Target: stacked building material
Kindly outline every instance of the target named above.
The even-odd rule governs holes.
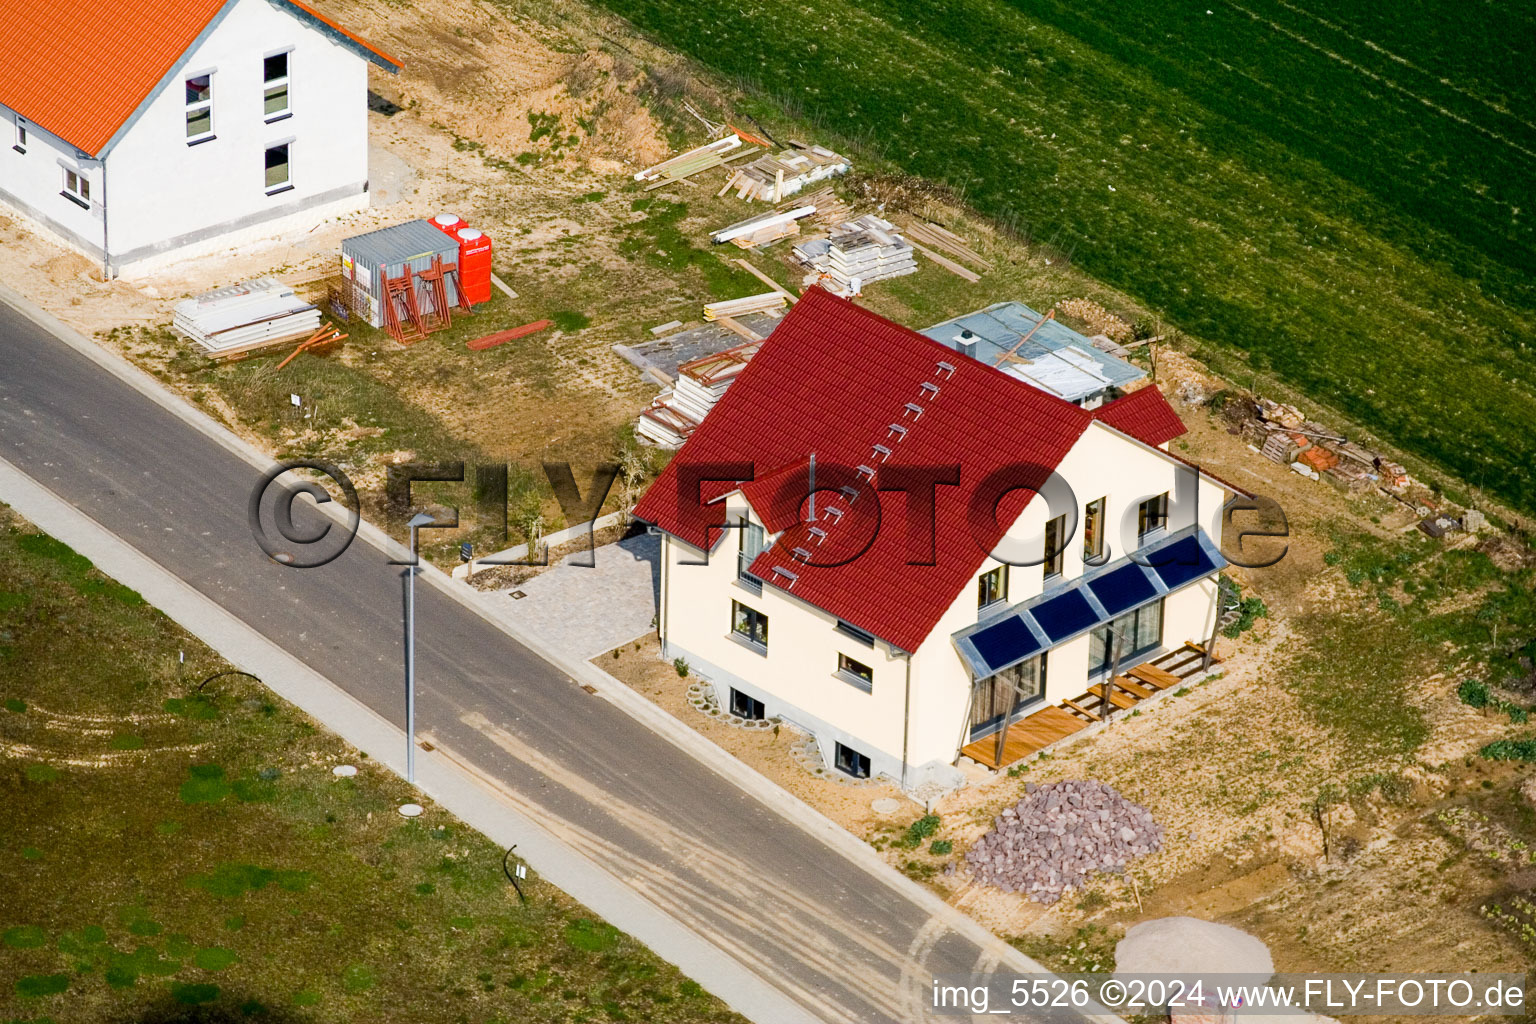
[[[674,448],[681,446],[704,419],[760,348],[761,342],[752,342],[686,363],[679,367],[677,382],[673,389],[662,394],[641,414],[635,432],[663,447]]]
[[[844,297],[860,294],[863,286],[871,282],[913,273],[916,269],[913,248],[890,223],[874,215],[867,215],[834,227],[829,238],[811,240],[794,247],[795,258],[812,271],[805,279],[805,284],[819,283],[827,290]]]
[[[700,172],[746,155],[756,149],[743,151],[728,158],[724,155],[742,146],[741,138],[733,134],[695,148],[634,174],[634,180],[647,183],[647,190],[687,179]]]
[[[715,244],[731,242],[745,248],[767,243],[792,234],[798,234],[798,220],[815,213],[816,207],[809,205],[803,205],[792,209],[759,216],[740,221],[714,232],[711,237]]]
[[[320,310],[297,295],[291,287],[268,276],[202,294],[178,303],[174,308],[173,328],[197,344],[213,358],[222,358],[312,336],[320,327]]]
[[[759,313],[782,309],[788,301],[784,293],[780,291],[772,291],[761,294],[707,304],[703,308],[703,314],[706,321],[713,321],[729,317],[734,318],[753,313]]]
[[[782,204],[780,208],[785,209],[791,205],[812,206],[815,210],[811,217],[812,221],[826,229],[850,219],[851,211],[847,204],[840,199],[833,188],[829,186],[818,190],[814,193],[798,198],[793,204]]]
[[[722,192],[734,187],[738,198],[776,203],[800,192],[808,185],[851,170],[851,164],[846,158],[823,147],[791,142],[791,148],[772,154],[764,154],[738,170]]]

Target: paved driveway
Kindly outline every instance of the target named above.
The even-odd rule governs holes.
[[[579,551],[565,557],[559,564],[517,586],[499,592],[496,605],[501,616],[571,655],[587,660],[652,631],[659,601],[660,537],[641,535],[596,548],[595,552]]]

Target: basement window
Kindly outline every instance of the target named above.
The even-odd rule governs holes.
[[[207,73],[189,77],[184,80],[185,90],[185,104],[186,134],[189,145],[209,140],[214,137],[212,118],[212,73]]]
[[[290,143],[284,143],[268,147],[265,151],[264,163],[265,169],[265,191],[270,195],[286,191],[292,188],[290,170]]]
[[[834,762],[836,769],[857,779],[865,779],[870,777],[871,763],[869,757],[841,743],[836,743],[835,748],[835,755]]]
[[[758,721],[765,719],[765,707],[764,703],[737,689],[730,688],[730,712],[737,717],[751,721]]]
[[[286,51],[266,56],[263,62],[263,114],[266,121],[271,122],[291,115],[289,88],[289,71],[290,51]]]
[[[871,692],[873,675],[871,667],[844,654],[838,653],[836,677],[866,692]]]
[[[83,208],[90,209],[90,183],[87,177],[82,173],[70,170],[64,170],[64,188],[61,194]]]

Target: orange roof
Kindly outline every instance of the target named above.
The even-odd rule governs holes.
[[[131,4],[116,0],[6,0],[8,22],[23,29],[0,33],[0,103],[86,153],[98,156],[165,76],[231,0],[136,0]],[[389,70],[398,72],[400,63],[296,0],[283,0],[301,20],[305,20]]]

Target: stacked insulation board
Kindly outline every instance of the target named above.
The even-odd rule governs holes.
[[[891,223],[873,215],[867,215],[832,227],[830,238],[809,240],[794,247],[794,257],[812,271],[805,279],[806,284],[820,283],[823,288],[841,296],[858,295],[869,282],[915,273],[916,269],[913,247],[897,231]]]
[[[320,310],[296,295],[292,288],[270,277],[264,277],[208,292],[178,303],[174,308],[173,329],[199,345],[210,357],[221,358],[311,336],[320,328]]]
[[[647,410],[641,412],[635,432],[662,447],[679,448],[708,414],[759,349],[762,342],[751,342],[681,365],[675,387],[660,395]]]
[[[723,192],[734,188],[739,198],[777,203],[814,183],[851,170],[851,163],[844,157],[821,146],[807,146],[801,143],[791,143],[792,148],[759,157],[741,168],[732,176]]]

